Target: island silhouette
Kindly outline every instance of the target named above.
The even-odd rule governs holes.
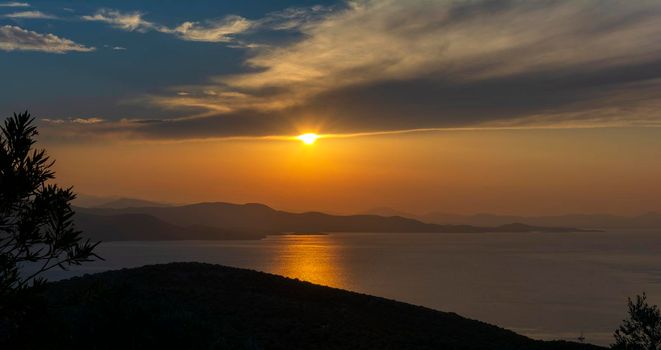
[[[216,202],[176,206],[158,206],[111,208],[105,206],[92,208],[76,207],[76,223],[90,239],[107,241],[128,240],[187,240],[259,239],[271,234],[284,234],[292,232],[375,232],[388,233],[470,233],[501,232],[586,232],[591,230],[569,227],[534,226],[518,223],[511,223],[494,226],[478,226],[458,224],[433,224],[399,216],[359,215],[334,215],[318,212],[293,213],[274,209],[266,205],[257,203],[239,204]]]

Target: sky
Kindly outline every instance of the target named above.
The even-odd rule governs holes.
[[[88,195],[136,197],[178,203],[204,201],[261,202],[283,209],[355,213],[382,206],[413,212],[492,213],[532,215],[599,212],[629,214],[661,210],[661,2],[650,0],[519,0],[193,1],[0,1],[0,111],[6,115],[28,109],[38,120],[41,143],[57,161],[58,181]],[[308,132],[322,135],[313,145],[305,145],[294,137]]]

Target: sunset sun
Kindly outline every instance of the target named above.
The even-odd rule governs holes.
[[[312,133],[305,133],[307,134],[303,134],[297,137],[297,139],[301,140],[304,144],[311,145],[315,143],[315,142],[319,137],[319,135]]]

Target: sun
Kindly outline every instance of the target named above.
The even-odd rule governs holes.
[[[297,139],[301,140],[304,144],[311,145],[315,143],[315,142],[319,137],[319,135],[312,133],[305,133],[307,134],[303,134],[297,137]]]

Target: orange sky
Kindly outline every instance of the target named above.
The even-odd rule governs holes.
[[[548,214],[602,212],[631,214],[661,209],[661,139],[657,128],[597,128],[591,129],[440,131],[322,139],[310,146],[297,141],[259,139],[167,142],[101,142],[82,145],[61,143],[43,144],[57,161],[56,167],[58,182],[74,186],[78,193],[107,196],[126,196],[180,203],[204,201],[259,202],[287,210],[319,210],[343,213],[353,213],[384,206],[417,213],[436,211],[455,213],[477,213]]]
[[[283,209],[354,213],[385,206],[414,213],[437,211],[450,213],[553,214],[598,212],[632,214],[661,210],[661,55],[661,1],[563,1],[468,1],[326,0],[302,5],[297,2],[202,2],[197,6],[144,2],[109,2],[71,5],[72,12],[45,0],[23,5],[32,11],[16,15],[10,7],[0,9],[0,44],[5,80],[22,82],[6,85],[0,96],[0,110],[7,113],[29,110],[38,122],[42,143],[57,160],[58,180],[87,195],[121,196],[179,203],[206,201],[259,202]],[[309,132],[343,135],[308,145],[286,138]]]

